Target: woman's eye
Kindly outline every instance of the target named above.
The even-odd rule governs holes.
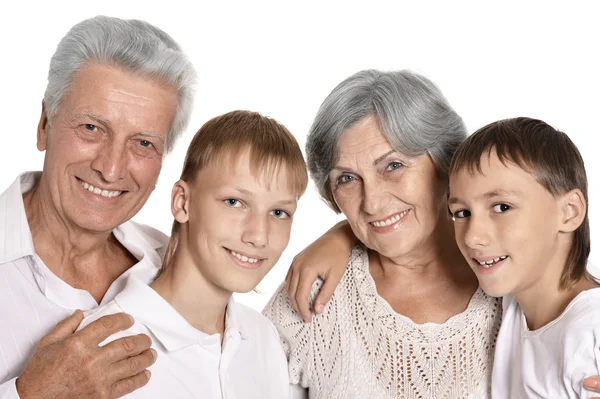
[[[271,215],[272,215],[279,219],[287,219],[291,216],[290,215],[288,212],[278,209],[276,210],[271,211]]]
[[[492,207],[493,211],[497,213],[503,213],[511,209],[511,208],[509,205],[505,204],[497,204]]]
[[[353,181],[354,180],[354,176],[348,175],[340,175],[342,176],[338,177],[337,182],[339,184],[346,184]]]
[[[237,199],[231,198],[227,198],[229,199],[224,200],[225,204],[230,207],[237,207],[241,206],[241,202]]]
[[[403,166],[402,163],[395,161],[393,162],[392,162],[387,166],[387,170],[395,170],[399,169]]]

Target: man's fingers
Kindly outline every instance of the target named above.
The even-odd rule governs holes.
[[[96,344],[99,344],[111,335],[129,328],[133,325],[133,319],[128,315],[124,313],[118,313],[116,314],[106,315],[92,322],[77,333],[82,336]]]
[[[83,319],[83,312],[80,310],[76,310],[72,315],[63,320],[57,324],[55,328],[42,339],[40,343],[40,347],[43,347],[54,344],[54,343],[65,339],[72,335],[77,329],[79,325]]]
[[[135,356],[128,357],[113,364],[111,371],[112,380],[115,381],[123,380],[137,375],[152,365],[156,359],[156,351],[153,349],[149,349]]]
[[[316,280],[318,276],[316,273],[306,270],[300,276],[295,295],[295,299],[299,313],[306,323],[312,321],[312,315],[311,310],[309,304],[309,299],[311,288],[313,284]]]
[[[594,376],[596,377],[591,377],[584,379],[583,383],[584,387],[590,391],[596,392],[600,392],[600,377],[598,376]]]
[[[129,336],[117,339],[100,348],[103,354],[102,356],[110,363],[116,363],[133,356],[139,355],[151,348],[151,340],[146,334],[139,334],[137,335]]]
[[[143,370],[143,371],[133,376],[120,380],[113,384],[112,389],[112,397],[117,398],[127,395],[135,390],[144,386],[147,384],[151,376],[150,370]]]

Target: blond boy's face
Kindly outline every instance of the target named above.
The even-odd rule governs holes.
[[[180,243],[179,251],[185,251],[204,280],[219,289],[229,292],[247,292],[253,289],[271,269],[276,263],[289,241],[292,223],[292,218],[297,206],[297,194],[288,187],[288,175],[285,166],[271,174],[263,171],[259,176],[252,175],[248,153],[247,151],[242,153],[238,159],[230,159],[226,167],[224,162],[213,162],[199,172],[194,182],[189,185],[188,222],[180,227],[187,229],[187,243]]]
[[[482,172],[465,168],[450,176],[450,187],[449,208],[454,218],[455,235],[459,248],[476,274],[483,290],[491,296],[516,295],[537,291],[540,285],[551,279],[558,279],[564,266],[559,243],[559,230],[561,215],[559,200],[555,198],[528,172],[511,163],[503,164],[493,150],[491,154],[483,154],[481,161]]]

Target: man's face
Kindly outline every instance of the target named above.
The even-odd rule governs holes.
[[[46,151],[40,189],[44,209],[56,212],[56,217],[62,222],[80,229],[101,233],[110,231],[134,216],[145,203],[155,186],[161,168],[166,137],[174,120],[177,104],[177,92],[147,78],[141,77],[116,67],[88,63],[76,76],[70,88],[65,94],[55,116],[50,124],[43,109],[38,130],[38,149]]]

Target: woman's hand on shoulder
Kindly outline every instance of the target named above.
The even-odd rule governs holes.
[[[312,285],[319,278],[323,279],[324,283],[313,302],[313,309],[315,313],[321,313],[331,298],[346,269],[349,253],[356,240],[348,223],[344,220],[333,227],[297,255],[292,262],[285,279],[287,292],[294,308],[306,322],[312,321],[312,315],[309,300]]]

